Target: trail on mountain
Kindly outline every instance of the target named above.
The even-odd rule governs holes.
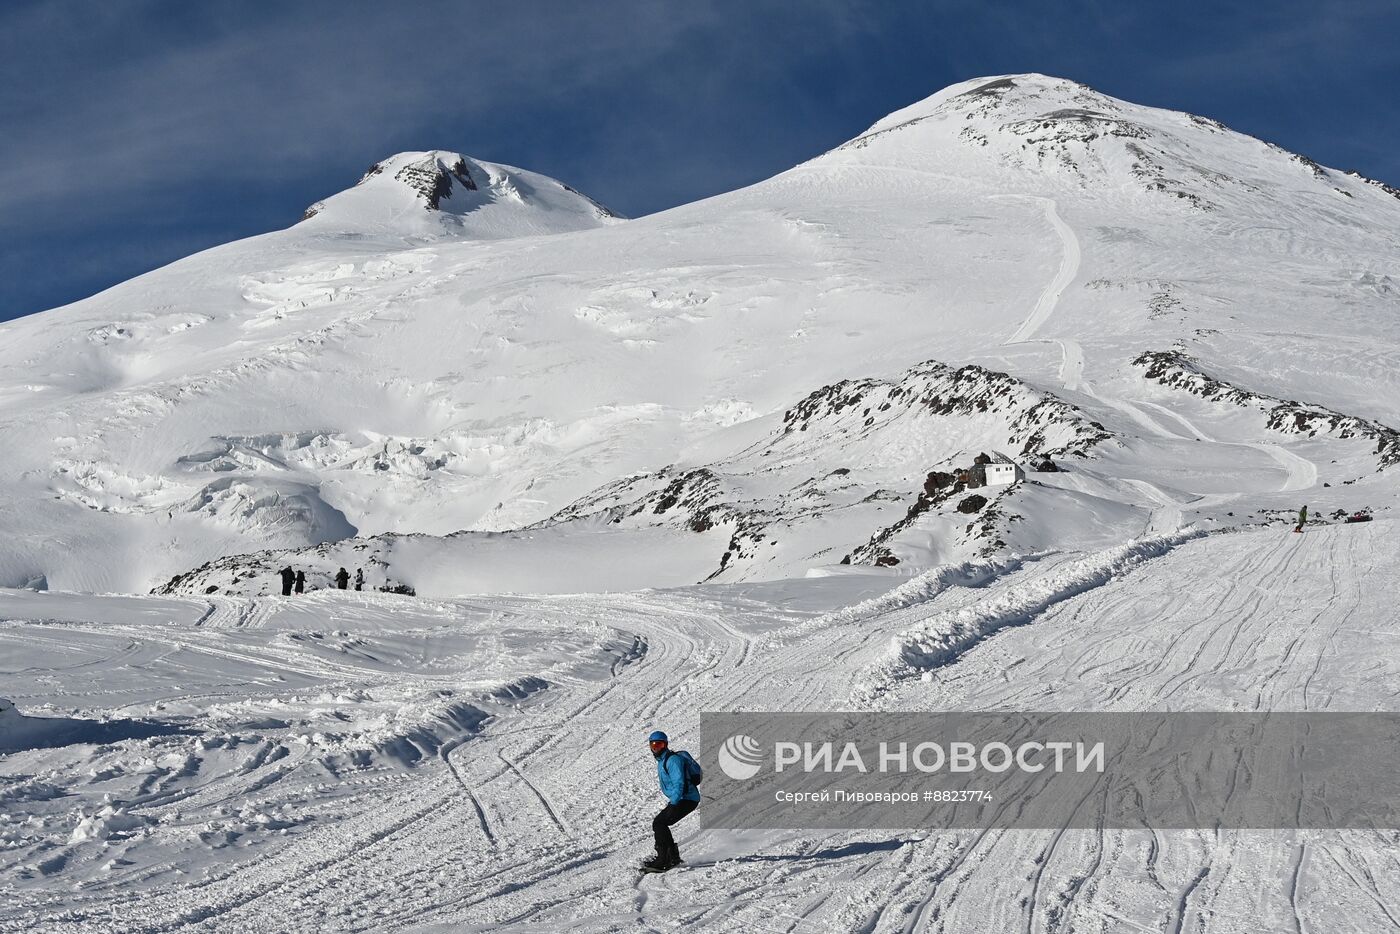
[[[1054,338],[1055,342],[1060,346],[1062,358],[1059,374],[1061,383],[1066,390],[1076,391],[1081,390],[1084,366],[1084,358],[1082,348],[1077,341],[1067,338]]]
[[[1065,290],[1078,274],[1082,256],[1078,239],[1073,229],[1060,217],[1055,199],[1024,195],[999,195],[998,198],[1018,198],[1036,201],[1042,205],[1045,215],[1061,243],[1061,259],[1054,276],[1041,292],[1032,310],[1011,335],[1002,342],[1002,346],[1039,341],[1056,343],[1061,353],[1059,378],[1063,388],[1070,391],[1089,390],[1083,381],[1084,357],[1082,348],[1077,341],[1067,337],[1037,338],[1036,334],[1054,313]]]
[[[1061,219],[1054,199],[1029,196],[1013,196],[1032,199],[1041,203],[1048,221],[1059,238],[1062,248],[1061,260],[1055,275],[1040,295],[1032,311],[1003,343],[1012,344],[1030,341],[1041,327],[1053,314],[1064,291],[1077,275],[1081,258],[1079,242],[1072,229]]]
[[[1150,408],[1172,419],[1185,428],[1193,438],[1205,442],[1251,448],[1265,453],[1283,469],[1285,476],[1277,492],[1294,492],[1311,488],[1318,482],[1318,469],[1315,463],[1289,450],[1282,445],[1272,442],[1246,441],[1234,442],[1221,440],[1206,433],[1184,415],[1156,403],[1144,401],[1141,406]]]

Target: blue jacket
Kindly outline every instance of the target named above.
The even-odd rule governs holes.
[[[671,804],[676,804],[683,800],[700,801],[699,788],[689,782],[686,775],[686,764],[683,757],[668,749],[657,761],[657,772],[661,790]]]

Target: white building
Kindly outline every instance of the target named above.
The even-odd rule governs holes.
[[[1011,460],[998,452],[994,452],[991,456],[993,461],[982,466],[986,486],[1008,485],[1016,482],[1024,476],[1022,470]]]
[[[1014,483],[1017,479],[1015,466],[1011,464],[985,464],[984,471],[987,486],[1006,485]]]

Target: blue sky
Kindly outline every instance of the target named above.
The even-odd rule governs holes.
[[[257,2],[188,3],[183,0],[5,0],[0,5],[0,321],[66,303],[205,247],[292,224],[310,203],[354,183],[370,164],[396,151],[441,148],[529,168],[560,178],[627,215],[641,215],[758,181],[849,138],[882,116],[951,83],[980,75],[1035,71],[1069,77],[1121,98],[1210,116],[1331,165],[1400,184],[1400,51],[1400,1],[1149,2],[760,0],[609,2]]]

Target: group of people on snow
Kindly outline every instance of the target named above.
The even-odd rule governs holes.
[[[282,596],[290,596],[294,592],[299,595],[304,592],[306,581],[305,571],[294,571],[289,567],[284,567],[279,573],[282,584]]]
[[[295,571],[290,567],[285,567],[278,572],[281,579],[283,597],[303,593],[306,585],[306,576],[304,571],[300,570]],[[336,589],[347,590],[351,579],[347,569],[342,566],[333,578]],[[363,590],[364,580],[363,569],[357,569],[354,579],[354,590],[359,591]]]

